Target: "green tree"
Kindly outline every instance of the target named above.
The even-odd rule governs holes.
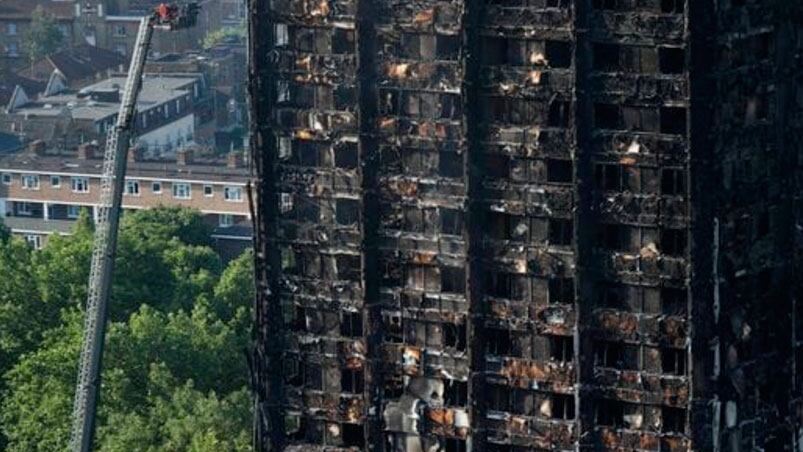
[[[31,66],[38,60],[56,51],[62,43],[64,37],[58,27],[55,17],[45,12],[41,4],[32,13],[30,24],[23,37],[23,48]]]
[[[244,327],[250,320],[250,313],[256,294],[254,282],[254,256],[252,250],[248,250],[236,259],[230,262],[220,278],[214,290],[214,303],[213,308],[217,316],[225,321],[235,320]]]
[[[202,47],[205,49],[209,49],[219,44],[229,42],[241,42],[245,40],[247,32],[245,26],[239,26],[237,27],[224,27],[207,33],[202,42]]]
[[[248,330],[235,330],[199,303],[190,313],[180,310],[174,313],[163,313],[145,304],[125,322],[112,323],[108,330],[103,373],[103,389],[98,422],[98,450],[186,451],[247,450],[250,425],[250,403],[246,388],[248,371],[242,352],[247,344]],[[0,409],[0,423],[9,441],[9,452],[64,450],[68,436],[69,417],[76,374],[76,366],[81,337],[82,316],[73,311],[65,317],[65,324],[47,333],[40,350],[22,357],[19,363],[7,374],[8,390]]]
[[[37,288],[32,272],[32,251],[24,241],[18,238],[13,238],[0,243],[0,303],[0,375],[9,369],[21,354],[32,350],[40,341],[42,332],[53,323],[50,317],[53,313],[50,306],[42,301],[38,295]],[[0,382],[0,392],[3,386]],[[57,309],[54,316],[58,316]]]
[[[99,407],[97,449],[103,451],[249,451],[251,408],[247,387],[248,373],[244,353],[249,341],[250,308],[254,293],[252,255],[247,253],[223,270],[220,260],[204,243],[209,231],[198,212],[181,209],[160,209],[126,215],[122,224],[103,371],[103,390]],[[0,451],[62,451],[66,446],[83,322],[82,309],[92,242],[92,224],[88,216],[83,215],[69,238],[53,237],[41,252],[33,252],[21,239],[12,239],[0,245],[0,327]]]

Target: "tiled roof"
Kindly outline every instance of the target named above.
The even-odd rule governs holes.
[[[69,49],[65,49],[50,55],[39,61],[34,65],[47,64],[51,70],[59,70],[69,82],[91,78],[98,74],[108,70],[116,70],[126,64],[126,59],[118,53],[89,45],[82,45]],[[27,67],[19,72],[20,76],[30,77],[31,68]]]
[[[0,0],[0,19],[24,19],[29,20],[34,10],[40,6],[47,12],[61,19],[66,19],[73,18],[75,13],[75,2],[69,1],[35,0]]]

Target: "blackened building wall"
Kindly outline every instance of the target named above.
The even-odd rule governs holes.
[[[260,175],[256,265],[259,288],[254,356],[255,440],[259,450],[496,451],[565,450],[792,450],[800,421],[800,305],[793,296],[802,241],[795,236],[800,154],[800,6],[797,2],[742,0],[458,0],[451,1],[251,0],[250,80],[254,157]]]

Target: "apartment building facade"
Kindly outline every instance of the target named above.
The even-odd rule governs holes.
[[[258,176],[256,237],[258,290],[254,360],[258,450],[327,451],[337,450],[514,452],[555,450],[678,451],[797,450],[801,434],[799,310],[796,304],[795,195],[801,188],[792,162],[800,159],[802,15],[800,3],[745,0],[484,0],[407,2],[251,0],[250,75],[253,153]]]
[[[5,112],[0,118],[0,127],[4,131],[15,134],[27,142],[42,140],[65,149],[73,149],[80,144],[95,141],[103,143],[109,128],[115,123],[126,77],[118,76],[108,78],[75,91],[68,88],[67,83],[59,73],[54,73],[44,93],[36,98],[29,98],[21,88],[13,95]],[[143,78],[137,109],[137,123],[135,143],[151,157],[174,157],[177,150],[194,144],[196,125],[202,120],[211,121],[208,91],[203,74],[146,74]],[[41,127],[41,123],[51,123],[46,127]],[[58,128],[58,136],[52,132]]]
[[[177,160],[167,161],[144,160],[140,150],[134,148],[130,155],[122,205],[125,210],[145,209],[160,206],[180,206],[199,210],[214,231],[213,238],[220,253],[225,257],[234,257],[251,245],[251,217],[246,191],[250,173],[243,163],[241,154],[230,154],[227,161],[194,160],[188,151],[181,151]],[[102,161],[102,153],[93,145],[82,145],[76,154],[68,155],[47,153],[43,143],[36,143],[29,150],[0,158],[0,215],[4,224],[15,234],[23,237],[36,248],[43,246],[51,234],[69,234],[82,209],[88,209],[94,216],[97,212]]]

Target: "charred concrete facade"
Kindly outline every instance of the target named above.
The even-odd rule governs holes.
[[[700,451],[793,450],[799,442],[803,314],[796,274],[801,262],[800,216],[801,68],[801,7],[797,2],[744,0],[430,0],[419,1],[311,0],[250,1],[252,145],[258,173],[256,345],[252,359],[256,414],[255,441],[259,450],[489,451],[596,450]]]

